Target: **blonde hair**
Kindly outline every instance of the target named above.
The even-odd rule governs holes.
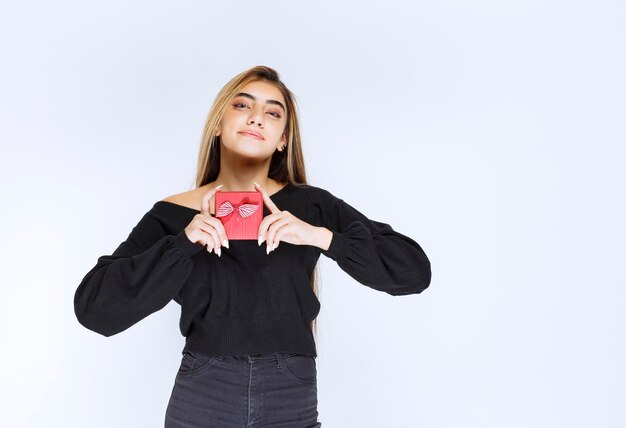
[[[271,84],[280,90],[285,100],[286,116],[287,121],[284,132],[286,143],[285,154],[274,151],[269,168],[268,177],[282,183],[288,182],[295,186],[299,186],[307,183],[299,126],[298,112],[294,94],[284,84],[275,70],[266,66],[256,66],[237,75],[224,85],[217,95],[209,112],[204,127],[198,156],[195,183],[196,188],[216,180],[220,171],[220,137],[215,135],[217,127],[221,120],[232,98],[242,91],[243,87],[252,82],[261,81]],[[318,263],[311,275],[311,286],[317,297],[318,294]],[[310,322],[315,341],[317,334],[317,324],[315,318]]]

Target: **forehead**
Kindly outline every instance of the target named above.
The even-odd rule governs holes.
[[[281,91],[275,86],[269,83],[261,81],[254,81],[256,82],[251,82],[243,86],[239,92],[244,92],[249,94],[255,97],[258,101],[263,102],[270,99],[280,101],[284,106],[285,101]]]

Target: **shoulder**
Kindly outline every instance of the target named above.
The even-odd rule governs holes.
[[[197,205],[199,204],[198,189],[187,191],[170,195],[166,197],[159,201],[182,206],[194,209],[198,209]]]
[[[339,198],[328,190],[324,188],[317,186],[309,184],[298,184],[297,187],[299,188],[303,195],[314,200],[326,203],[329,202],[333,202],[341,198]]]
[[[182,202],[188,199],[188,193],[190,192],[183,192],[181,193],[174,194],[164,197],[161,201],[165,202],[176,203],[180,204]]]

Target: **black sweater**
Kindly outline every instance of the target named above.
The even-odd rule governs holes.
[[[165,307],[172,299],[181,305],[180,331],[187,339],[183,351],[195,351],[210,355],[238,355],[271,352],[291,352],[317,356],[310,323],[319,313],[320,303],[311,286],[310,278],[321,253],[337,262],[340,268],[361,284],[394,296],[420,293],[429,286],[431,279],[430,261],[418,243],[408,237],[393,230],[390,225],[372,220],[326,190],[310,185],[295,185],[290,183],[270,197],[280,210],[286,210],[310,225],[327,227],[334,235],[327,251],[308,245],[295,245],[284,242],[267,255],[265,241],[259,246],[257,240],[230,240],[228,248],[222,247],[221,257],[188,239],[184,230],[199,210],[165,201],[157,201],[112,254],[99,257],[96,264],[86,275],[75,292],[74,307],[77,318],[84,327],[108,337],[123,331],[149,315]],[[271,214],[264,204],[264,216]]]

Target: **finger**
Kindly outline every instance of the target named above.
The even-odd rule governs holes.
[[[195,242],[202,245],[209,253],[213,250],[214,246],[214,240],[210,233],[209,233],[208,229],[202,229],[201,227],[196,230],[196,236],[200,236]]]
[[[267,238],[267,233],[269,228],[273,222],[277,221],[280,217],[282,213],[277,213],[275,214],[271,214],[267,216],[263,217],[263,218],[259,226],[258,233],[258,245],[260,246],[263,241],[268,242],[266,238]]]
[[[282,242],[282,238],[283,236],[286,232],[287,228],[285,227],[281,227],[277,232],[274,238],[275,244],[273,248],[274,250],[278,247],[280,242]]]
[[[253,181],[253,182],[255,186],[262,194],[263,200],[266,206],[267,206],[271,213],[276,213],[280,212],[280,210],[270,198],[267,192],[257,183]]]
[[[217,186],[212,188],[205,193],[202,200],[201,209],[201,213],[210,216],[210,201],[211,199],[214,195],[223,185],[224,184]]]
[[[216,254],[221,257],[221,251],[222,241],[219,236],[218,232],[213,225],[212,222],[207,222],[206,219],[203,219],[205,223],[209,227],[206,227],[206,232],[210,235],[213,242],[213,249]],[[215,219],[213,220],[219,223],[219,220]]]
[[[290,213],[286,210],[273,214],[271,214],[263,218],[260,224],[259,229],[259,245],[265,240],[267,243],[267,231],[271,224],[283,218],[289,218],[291,217]]]
[[[208,253],[211,253],[214,247],[214,242],[212,238],[209,233],[207,233],[207,237],[205,239],[205,243],[206,249]]]
[[[282,218],[272,223],[268,230],[266,242],[266,251],[269,255],[269,252],[274,250],[278,245],[279,240],[280,242],[279,233],[281,237],[284,232],[286,226],[290,223],[291,219],[289,218]]]
[[[211,253],[215,248],[215,243],[213,237],[207,231],[207,236],[205,240],[206,244],[206,248],[208,253]]]
[[[204,246],[206,246],[206,249],[209,253],[214,250],[215,246],[216,246],[215,239],[211,233],[212,227],[203,221],[201,221],[198,228],[201,234],[201,238],[196,241],[200,243]]]
[[[218,239],[220,243],[220,246],[224,246],[229,249],[229,243],[227,235],[222,221],[218,218],[209,215],[202,218],[205,223],[210,225],[215,230],[217,234],[216,239]]]

